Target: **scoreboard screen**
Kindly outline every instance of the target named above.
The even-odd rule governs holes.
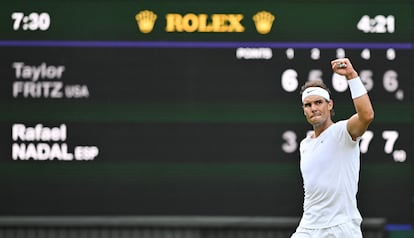
[[[249,1],[245,0],[207,1],[174,0],[170,1],[117,0],[27,1],[16,0],[3,3],[0,12],[0,132],[0,214],[17,216],[32,215],[172,215],[301,216],[303,199],[302,179],[299,168],[299,143],[312,128],[304,117],[299,93],[301,85],[310,80],[322,80],[331,88],[335,112],[334,121],[348,119],[355,111],[345,78],[332,73],[330,60],[346,57],[351,59],[371,97],[376,117],[361,141],[361,167],[358,196],[358,205],[363,217],[385,217],[389,224],[412,224],[414,219],[413,156],[414,18],[414,4],[409,0],[389,1]]]

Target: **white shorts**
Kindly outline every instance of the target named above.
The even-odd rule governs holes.
[[[313,229],[298,227],[295,233],[290,238],[363,238],[360,226],[360,222],[355,220],[355,221],[350,222],[327,228]]]

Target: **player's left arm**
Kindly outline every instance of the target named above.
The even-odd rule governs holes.
[[[349,118],[347,125],[347,129],[353,140],[363,135],[374,118],[374,111],[369,96],[366,91],[356,71],[353,67],[349,59],[345,58],[343,59],[336,59],[331,62],[332,68],[334,72],[344,76],[347,78],[351,92],[356,113]]]

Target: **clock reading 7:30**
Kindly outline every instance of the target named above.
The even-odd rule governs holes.
[[[22,12],[14,12],[10,15],[13,21],[13,30],[17,31],[21,29],[25,31],[29,30],[30,31],[34,31],[39,30],[44,31],[48,30],[51,22],[50,16],[48,13],[44,12],[41,13],[33,12],[27,15],[26,15]]]

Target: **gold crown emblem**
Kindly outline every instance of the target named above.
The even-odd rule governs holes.
[[[144,10],[136,14],[135,18],[137,22],[139,30],[143,33],[149,33],[152,31],[155,24],[156,18],[157,20],[157,15],[153,12],[148,10]]]
[[[275,20],[275,16],[273,15],[269,12],[265,11],[262,11],[257,13],[253,16],[253,20],[254,20],[257,32],[261,34],[266,34],[270,32],[272,27],[273,21]]]

